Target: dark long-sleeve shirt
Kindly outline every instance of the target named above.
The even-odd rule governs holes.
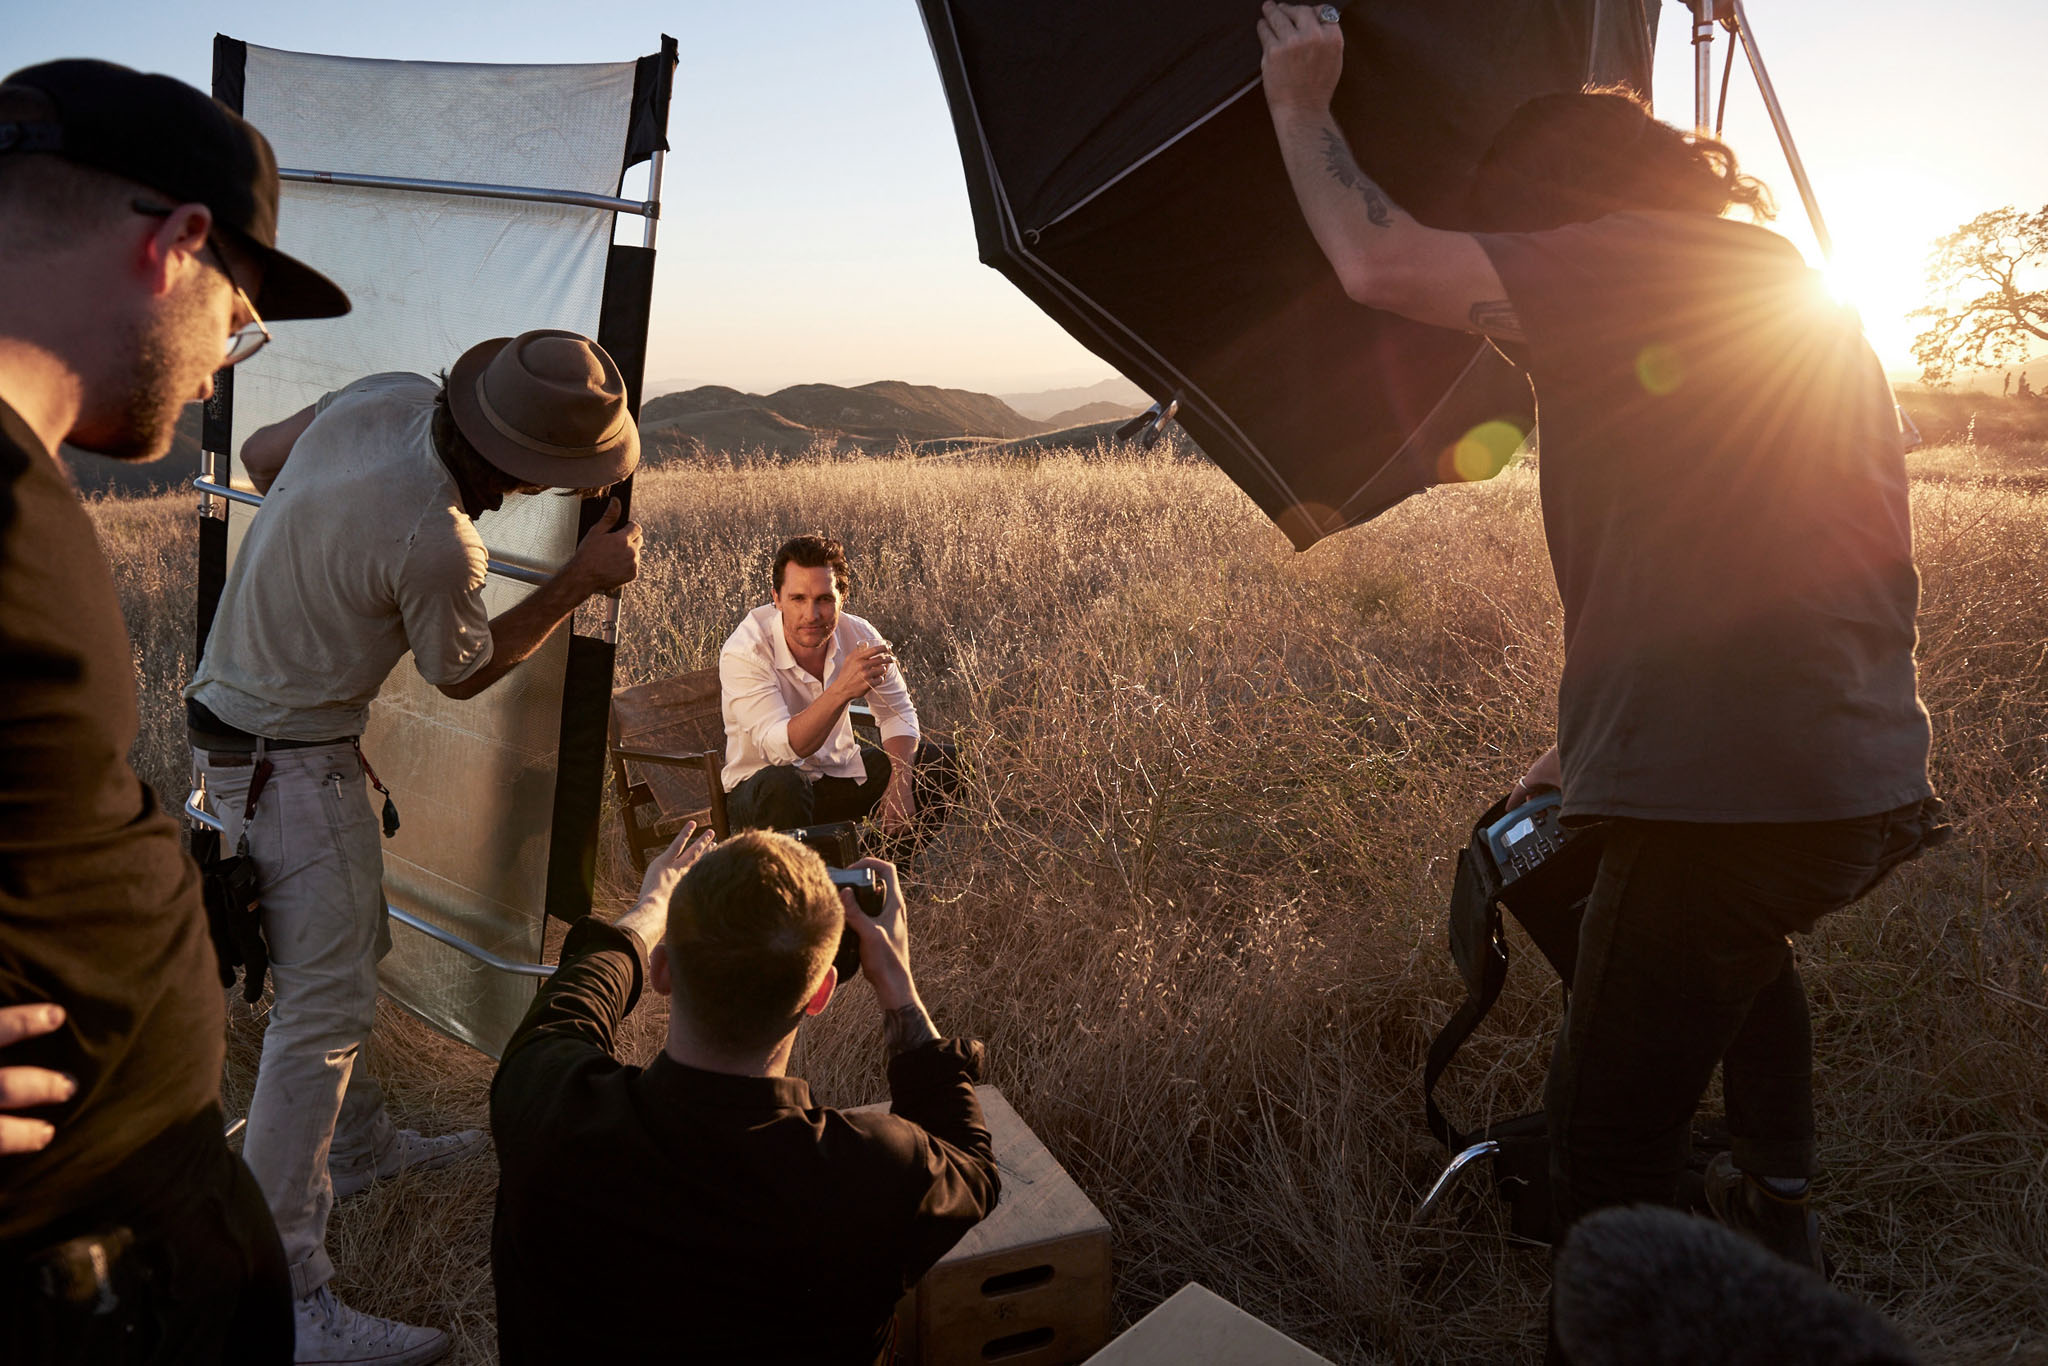
[[[643,1070],[615,1057],[615,1029],[637,1000],[644,978],[644,946],[630,933],[588,918],[569,932],[559,965],[507,1046],[492,1091],[491,1118],[501,1169],[492,1240],[501,1358],[505,1363],[622,1360],[644,1350],[671,1361],[873,1363],[888,1345],[898,1298],[997,1203],[998,1181],[991,1140],[973,1091],[983,1051],[977,1042],[944,1040],[901,1054],[889,1065],[892,1113],[849,1114],[813,1106],[804,1080],[703,1072],[662,1054]]]

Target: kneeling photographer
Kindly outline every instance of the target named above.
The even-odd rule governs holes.
[[[889,1359],[898,1298],[995,1206],[999,1186],[992,1145],[974,1090],[983,1054],[979,1042],[939,1038],[912,980],[906,915],[895,868],[872,858],[854,864],[881,886],[879,906],[836,887],[819,855],[786,836],[749,830],[718,846],[690,826],[649,866],[638,904],[614,925],[586,917],[568,933],[558,966],[506,1047],[492,1091],[491,1120],[502,1169],[492,1237],[499,1338],[505,1362],[598,1359],[656,1352],[688,1359],[868,1363]],[[857,940],[859,966],[883,1010],[892,1113],[843,1113],[814,1105],[805,1082],[785,1074],[799,1024],[825,1009],[840,981],[832,960],[843,936]],[[644,1069],[620,1061],[616,1034],[646,983],[671,999],[665,1047]]]

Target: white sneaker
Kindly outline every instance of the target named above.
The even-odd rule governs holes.
[[[421,1366],[438,1360],[450,1350],[451,1342],[446,1332],[375,1317],[342,1305],[324,1285],[312,1294],[295,1301],[296,1333],[295,1363],[319,1363],[328,1366],[350,1363],[359,1366]]]
[[[390,1150],[374,1169],[340,1170],[330,1164],[329,1173],[335,1202],[344,1200],[366,1189],[377,1179],[389,1178],[407,1170],[433,1170],[453,1163],[481,1149],[487,1141],[487,1134],[478,1128],[430,1138],[412,1130],[400,1130]]]

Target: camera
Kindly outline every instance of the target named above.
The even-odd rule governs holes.
[[[880,918],[884,908],[884,888],[879,874],[872,868],[849,868],[860,856],[856,826],[851,822],[836,822],[784,830],[778,832],[816,851],[826,864],[834,887],[852,889],[857,908],[871,918]],[[858,937],[844,928],[833,960],[842,984],[858,978],[861,971]]]

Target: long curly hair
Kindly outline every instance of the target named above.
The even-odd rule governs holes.
[[[1476,170],[1470,197],[1470,215],[1480,230],[1530,232],[1632,210],[1664,210],[1721,215],[1738,206],[1760,221],[1774,216],[1775,207],[1767,187],[1738,169],[1735,153],[1720,140],[1658,121],[1640,96],[1623,85],[1541,96],[1520,106],[1500,130]]]

